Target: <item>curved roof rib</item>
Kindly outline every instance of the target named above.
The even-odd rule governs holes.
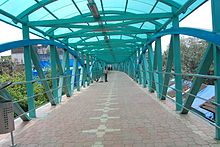
[[[148,37],[165,29],[168,29],[172,27],[173,16],[179,16],[179,22],[208,0],[119,0],[71,0],[23,0],[22,2],[17,0],[7,0],[0,4],[0,10],[1,20],[7,23],[20,28],[24,25],[28,26],[31,32],[44,38],[50,38],[63,43],[73,48],[79,52],[85,53],[103,61],[110,63],[123,61],[130,58],[131,55],[147,41]]]

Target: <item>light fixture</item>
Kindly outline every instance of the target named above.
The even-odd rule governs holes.
[[[88,4],[87,5],[90,10],[92,14],[95,19],[99,19],[100,17],[100,15],[97,7],[95,2],[93,1],[95,0],[88,0]]]

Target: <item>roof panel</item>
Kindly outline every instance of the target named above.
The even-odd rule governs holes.
[[[122,53],[119,47],[113,43],[111,45],[111,39],[115,39],[118,41],[137,39],[139,43],[148,37],[143,31],[152,33],[156,28],[156,25],[160,27],[168,21],[172,19],[172,10],[171,5],[178,9],[175,10],[182,12],[178,14],[181,21],[184,18],[207,0],[197,0],[188,6],[184,6],[188,0],[94,0],[98,11],[94,6],[93,0],[21,0],[0,0],[0,19],[17,27],[21,27],[23,22],[33,26],[30,27],[37,29],[30,29],[31,32],[43,37],[45,36],[36,30],[44,32],[51,37],[50,34],[53,30],[55,35],[54,38],[61,36],[62,37],[60,41],[65,41],[67,40],[75,46],[79,43],[88,43],[93,42],[97,43],[93,50],[96,54],[98,49],[99,53],[103,55],[105,52],[105,56],[110,63],[114,58],[112,54]],[[107,36],[109,40],[109,43],[114,51],[111,54],[110,50],[105,50],[101,51],[100,48],[99,40],[103,42]],[[116,61],[121,61],[130,55],[123,52],[123,56],[117,57]],[[29,15],[29,22],[25,22],[24,16]],[[123,43],[132,48],[133,43]],[[88,2],[92,2],[89,10]],[[12,21],[12,19],[19,16],[16,20]],[[94,37],[95,32],[99,37]],[[72,33],[67,36],[66,33]],[[67,38],[72,36],[76,38]],[[170,23],[167,27],[171,27]],[[157,16],[164,16],[160,18]],[[103,13],[104,8],[104,15]]]
[[[170,6],[165,4],[161,2],[158,2],[157,5],[152,12],[153,13],[159,13],[168,12],[172,12],[172,7],[170,7]]]
[[[22,2],[18,0],[6,0],[8,1],[4,1],[2,4],[1,2],[0,9],[4,10],[9,13],[15,16],[16,16],[26,9],[35,4],[37,3],[33,0],[22,0]]]
[[[78,7],[81,11],[83,13],[89,13],[90,12],[88,7],[87,4],[88,2],[85,0],[80,0],[82,1],[78,0],[80,1],[74,1],[76,2]]]
[[[128,12],[137,13],[149,13],[153,7],[156,2],[156,0],[147,1],[145,0],[129,0],[128,5]]]
[[[105,1],[107,0],[101,0],[103,1],[103,5],[106,11],[107,10],[113,10],[124,11],[126,3],[126,0],[115,0],[107,1],[109,0]]]
[[[29,21],[42,20],[52,20],[57,19],[55,17],[48,13],[48,11],[43,8],[41,8],[39,9],[33,13],[32,12],[29,16]]]
[[[156,29],[155,24],[154,24],[150,22],[145,22],[142,27],[142,29],[148,29],[155,30]]]
[[[54,31],[54,35],[58,35],[62,33],[68,33],[72,32],[70,29],[66,28],[59,28]]]

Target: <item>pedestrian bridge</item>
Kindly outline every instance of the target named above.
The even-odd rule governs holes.
[[[7,103],[13,104],[13,115],[18,119],[15,119],[15,142],[20,146],[94,146],[98,147],[107,146],[195,146],[219,146],[220,134],[220,31],[220,0],[211,0],[212,22],[212,31],[203,30],[196,28],[179,27],[179,23],[195,10],[204,4],[207,0],[122,0],[113,0],[109,1],[99,0],[26,0],[22,1],[12,0],[5,0],[0,2],[0,21],[4,22],[21,29],[23,39],[0,44],[0,52],[11,50],[15,55],[19,52],[22,56],[24,72],[19,70],[19,74],[25,76],[23,80],[17,81],[13,80],[15,70],[12,70],[7,79],[0,79],[0,102],[1,106]],[[207,42],[208,45],[198,64],[196,73],[183,73],[181,60],[180,35],[184,35],[198,38]],[[209,99],[197,95],[203,89],[203,84],[207,79],[213,81],[214,96]],[[193,103],[198,99],[203,101],[203,108],[211,113],[214,118],[210,119],[193,107]],[[170,42],[167,57],[163,59],[162,52],[162,37],[170,35]],[[4,133],[0,138],[0,145],[9,146],[10,137]],[[108,82],[100,82],[105,67],[111,67],[108,76]],[[184,81],[187,76],[191,81],[186,92]],[[39,95],[50,103],[42,105],[39,100]],[[30,33],[36,35],[40,39],[31,39]],[[49,66],[42,66],[41,60]],[[46,49],[38,49],[41,44]],[[173,89],[173,97],[168,93]],[[213,68],[212,73],[208,71]]]

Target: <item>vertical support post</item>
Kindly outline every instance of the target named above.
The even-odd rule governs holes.
[[[57,79],[58,81],[57,77],[57,73],[56,58],[56,47],[54,45],[50,45],[50,53],[51,69],[52,85],[54,99],[56,104],[59,103],[58,98],[58,92]]]
[[[90,55],[86,54],[86,72],[87,86],[91,85],[90,84],[90,77],[89,64],[89,56]]]
[[[219,20],[220,14],[220,1],[218,0],[213,0],[211,1],[212,11],[212,21],[213,31],[216,33],[220,33],[220,18]],[[214,45],[213,47],[214,55],[214,72],[215,76],[220,76],[220,48],[218,46]],[[219,140],[220,140],[220,107],[219,105],[216,105],[216,109],[215,116],[216,116],[215,121],[217,127],[216,128],[216,139]],[[216,103],[219,104],[220,104],[220,79],[216,79],[215,84],[215,93]]]
[[[69,58],[69,53],[70,52],[66,51],[66,71],[64,75],[66,76],[65,80],[66,79],[67,93],[66,92],[67,97],[70,97],[72,95],[71,92],[71,77],[70,70],[70,66],[69,61],[70,63]],[[65,71],[65,68],[64,69]]]
[[[177,74],[179,75],[175,75],[175,88],[179,91],[176,91],[176,111],[181,111],[182,107],[182,78],[180,74],[181,74],[181,63],[180,46],[180,40],[179,35],[172,35],[172,41],[174,62],[174,70],[176,74]],[[178,28],[179,26],[179,21],[178,16],[174,16],[173,21],[173,26],[174,28]]]
[[[143,84],[144,80],[143,82],[143,72],[142,63],[139,63],[139,69],[140,73],[139,71],[140,78],[139,76],[139,83],[140,85]]]
[[[137,65],[137,56],[136,51],[133,59],[134,61],[134,79],[137,83],[137,67],[136,69]]]
[[[85,85],[84,80],[84,68],[82,64],[81,66],[79,80],[79,86],[80,88]]]
[[[76,68],[76,81],[77,91],[80,91],[80,85],[81,87],[80,80],[81,74],[80,76],[81,72],[78,66]]]
[[[142,54],[142,62],[141,61],[142,71],[143,71],[143,77],[142,78],[143,78],[143,88],[146,88],[146,65],[145,64],[146,64],[146,55],[145,54]],[[144,58],[145,58],[145,59]],[[145,60],[145,61],[144,61]]]
[[[25,46],[24,49],[24,58],[25,70],[25,74],[26,80],[28,83],[27,82],[26,86],[28,101],[28,108],[29,116],[32,118],[36,118],[36,114],[35,105],[34,96],[33,98],[34,94],[33,85],[30,81],[32,81],[33,77],[32,76],[32,68],[31,55],[30,48],[31,50],[30,46]],[[23,39],[29,39],[29,27],[23,24],[22,27]],[[28,22],[28,17],[25,17],[24,20]]]
[[[149,79],[148,88],[149,92],[154,92],[153,85],[153,62],[154,60],[152,46],[150,45],[148,45],[148,67]]]
[[[169,83],[170,78],[170,74],[169,74],[171,71],[173,63],[173,52],[172,41],[172,37],[171,37],[169,50],[168,51],[168,55],[167,59],[165,72],[163,84],[162,91],[162,96],[161,100],[165,100],[166,99],[167,91]]]
[[[220,76],[220,49],[219,47],[214,45],[213,47],[214,51],[214,72],[215,76]],[[220,125],[220,106],[218,105],[216,105],[215,108],[216,108],[215,117],[215,122],[217,127],[216,128],[216,139],[219,140],[220,140],[220,127],[219,129]],[[216,79],[215,82],[215,93],[216,103],[219,104],[220,104],[220,79]]]
[[[81,69],[82,77],[81,76],[82,83],[82,85],[85,89],[86,86],[86,82],[85,84],[86,80],[86,76],[87,78],[86,74],[86,70],[85,65],[84,55],[82,55],[83,60],[83,64]]]
[[[149,87],[149,72],[147,70],[149,69],[148,64],[146,58],[146,53],[144,53],[143,55],[142,53],[143,66],[144,72],[145,70],[146,81],[148,84]]]
[[[159,97],[159,85],[160,83],[159,82],[157,70],[158,68],[158,58],[156,57],[158,57],[156,49],[157,49],[155,45],[155,49],[154,54],[152,50],[153,61],[153,85],[155,90],[156,88],[157,97]],[[157,40],[155,44],[156,46],[157,44]]]
[[[73,56],[74,62],[72,71],[71,84],[71,95],[73,95],[74,89],[75,79],[75,77],[77,74],[76,75],[77,71],[77,67],[78,65],[77,64],[78,60],[74,57]],[[76,78],[77,80],[77,77]]]
[[[141,84],[142,84],[141,71],[142,73],[141,68],[141,67],[140,63],[136,63],[138,64],[138,83]],[[140,49],[138,49],[137,52],[137,59],[141,58],[140,57]],[[139,62],[138,60],[137,62]]]
[[[161,38],[159,38],[156,42],[155,50],[157,57],[157,63],[158,79],[158,93],[160,100],[162,96],[162,92],[163,84],[162,86],[163,80],[162,65],[163,63],[162,58],[161,43]]]
[[[45,79],[45,76],[43,71],[41,67],[39,62],[40,62],[37,54],[36,49],[35,51],[32,47],[31,49],[31,55],[32,61],[34,65],[34,66],[36,69],[40,78],[43,79]],[[55,103],[54,98],[52,92],[51,93],[50,88],[47,82],[48,81],[41,81],[41,82],[43,86],[47,96],[51,104],[52,105],[56,105],[56,101]]]
[[[68,53],[65,49],[64,51],[62,63],[62,66],[60,63],[58,52],[56,52],[56,56],[58,68],[60,73],[59,82],[58,97],[58,101],[60,102],[62,98],[62,92],[64,89],[65,94],[69,95],[68,94],[67,86],[65,80],[66,82],[66,77],[64,77],[65,75],[65,71],[66,73],[65,68],[66,70],[65,66],[66,68],[67,58],[68,58],[67,55]]]

